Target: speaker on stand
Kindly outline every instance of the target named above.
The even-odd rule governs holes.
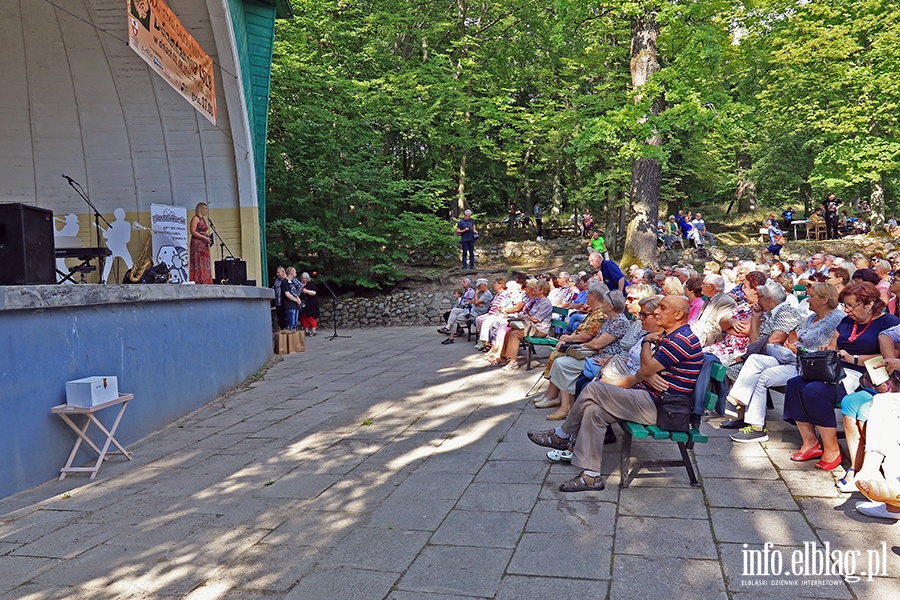
[[[53,213],[49,210],[20,203],[0,203],[0,285],[56,284]]]

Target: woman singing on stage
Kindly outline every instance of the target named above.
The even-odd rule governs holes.
[[[202,202],[197,204],[194,215],[191,220],[189,228],[191,237],[189,253],[190,271],[190,280],[198,284],[213,284],[210,260],[210,247],[213,243],[212,238],[208,231],[208,226],[205,219],[208,213],[208,205]]]

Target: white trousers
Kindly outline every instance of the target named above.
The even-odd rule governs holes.
[[[496,331],[497,327],[504,325],[508,322],[507,315],[503,313],[493,315],[489,315],[482,323],[478,338],[481,342],[489,342],[492,333],[492,329]]]
[[[784,385],[790,379],[798,375],[795,365],[780,365],[777,359],[766,355],[751,355],[746,360],[730,392],[730,396],[734,397],[746,406],[744,420],[748,425],[763,426],[765,423],[767,392],[768,387]]]
[[[895,393],[875,395],[866,428],[866,451],[879,452],[885,456],[882,466],[886,479],[900,479],[900,394]]]

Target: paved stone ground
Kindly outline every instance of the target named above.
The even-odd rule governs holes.
[[[433,327],[351,331],[352,339],[310,339],[306,353],[288,356],[251,387],[224,396],[133,447],[136,461],[110,460],[93,483],[81,476],[46,483],[0,502],[0,598],[238,598],[444,600],[454,598],[831,598],[896,599],[900,593],[900,525],[865,518],[853,510],[859,495],[841,495],[833,488],[834,475],[787,460],[800,438],[774,417],[770,443],[734,445],[721,430],[704,423],[713,439],[695,450],[703,488],[690,488],[683,468],[642,474],[629,490],[618,489],[618,445],[609,447],[605,470],[612,473],[605,491],[570,495],[558,492],[557,485],[577,473],[570,465],[549,463],[543,451],[526,440],[525,431],[546,426],[543,416],[523,395],[539,371],[508,374],[489,367],[467,342],[442,347]],[[808,541],[847,553],[861,551],[853,572],[869,571],[867,551],[885,549],[886,575],[850,583],[839,577],[745,577],[743,549],[760,550],[773,543],[770,559],[791,568],[792,553]],[[677,457],[672,443],[640,441],[634,447],[639,456]]]

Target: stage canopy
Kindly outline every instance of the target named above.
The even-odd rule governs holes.
[[[102,215],[112,223],[116,209],[123,209],[128,220],[149,227],[150,204],[186,207],[191,215],[197,202],[209,202],[213,221],[233,253],[247,261],[248,277],[265,282],[265,146],[272,49],[275,19],[292,16],[290,0],[6,0],[0,3],[0,149],[0,202],[21,202],[53,210],[60,231],[67,215],[77,215],[77,235],[86,247],[98,243],[89,208],[61,175],[65,173],[81,184]],[[216,109],[214,121],[198,109],[163,76],[128,45],[131,16],[165,4],[211,61]],[[128,248],[136,257],[147,234],[135,226]],[[110,280],[125,273],[119,265]],[[219,258],[219,246],[212,251],[213,259]]]

